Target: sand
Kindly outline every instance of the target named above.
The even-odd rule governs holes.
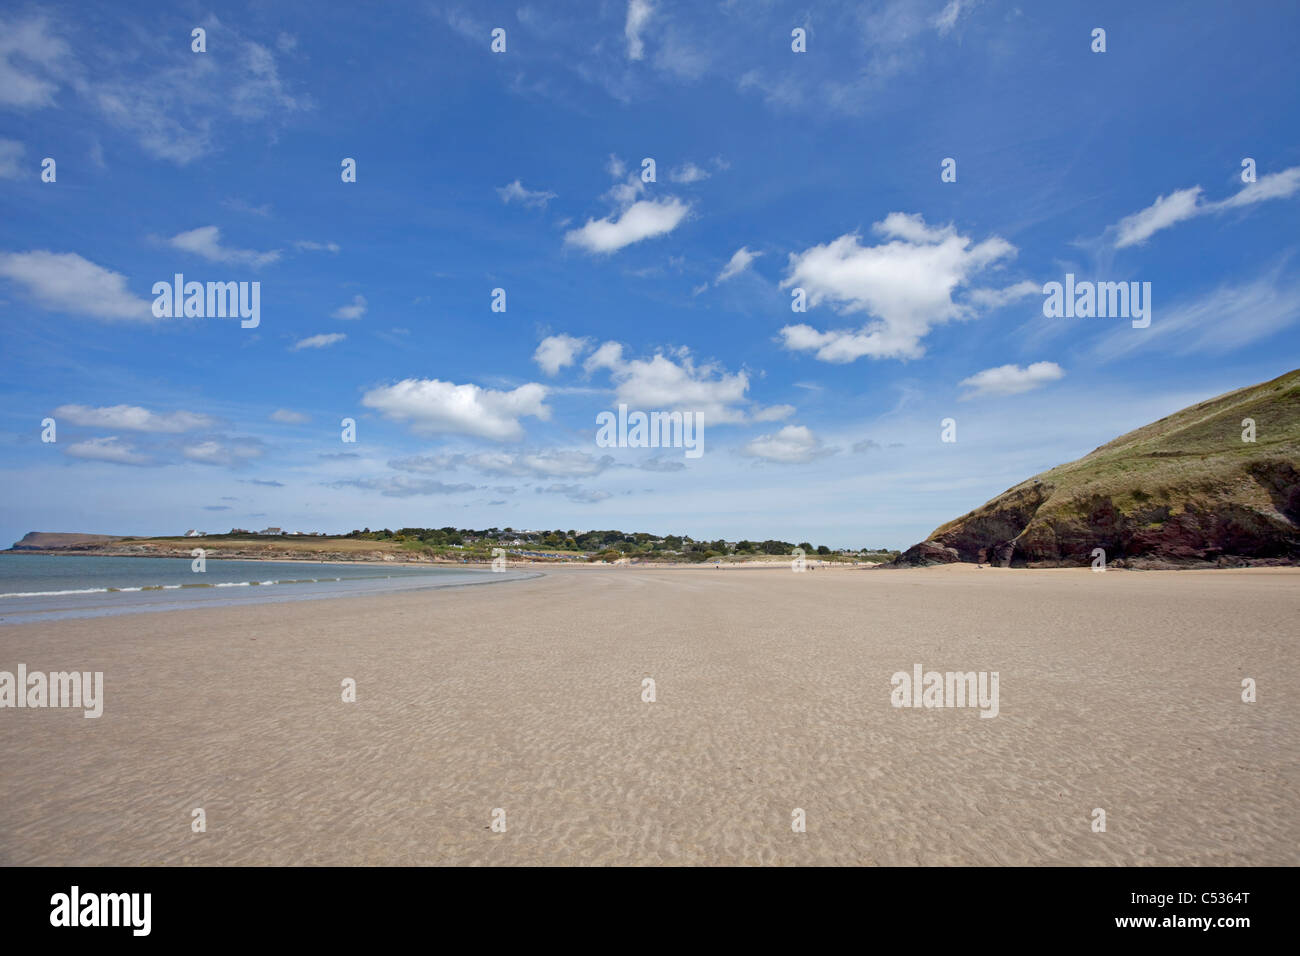
[[[106,708],[98,721],[69,710],[0,710],[0,864],[1181,864],[1300,864],[1300,701],[1297,697],[1300,569],[1155,572],[978,569],[965,567],[896,571],[555,569],[526,582],[401,594],[0,627],[0,670],[103,670]],[[1000,715],[984,720],[976,709],[894,709],[889,677],[918,663],[934,670],[999,671]],[[1241,702],[1242,678],[1258,680],[1258,702]],[[342,679],[357,680],[357,703],[341,701]],[[1106,810],[1106,833],[1092,832],[1093,808]],[[192,833],[192,810],[205,810],[207,832]],[[806,833],[791,831],[793,809],[806,811]],[[656,681],[657,701],[642,702],[644,677]],[[506,832],[491,830],[494,808],[505,810]]]

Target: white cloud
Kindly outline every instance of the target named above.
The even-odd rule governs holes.
[[[349,305],[341,306],[331,313],[331,317],[346,320],[356,320],[362,318],[367,311],[368,303],[364,296],[357,294]]]
[[[0,253],[0,274],[23,285],[28,293],[43,307],[50,310],[111,320],[155,321],[149,301],[134,297],[127,288],[125,277],[95,264],[74,253],[57,253],[40,250],[23,253]]]
[[[698,35],[688,29],[677,29],[670,26],[663,35],[654,59],[655,68],[682,79],[693,81],[700,79],[709,69],[712,62],[707,44],[697,44]]]
[[[21,177],[23,173],[21,162],[25,151],[24,145],[20,142],[12,139],[0,138],[0,178],[17,179]]]
[[[789,425],[774,434],[761,436],[752,440],[741,448],[740,453],[744,455],[774,462],[788,464],[803,463],[833,453],[833,449],[827,448],[813,432],[805,426]]]
[[[281,78],[274,54],[266,46],[247,40],[211,16],[201,24],[207,31],[207,54],[192,54],[188,41],[179,44],[164,31],[143,39],[129,60],[133,72],[93,61],[89,67],[98,74],[76,83],[77,90],[111,123],[135,136],[148,154],[183,166],[214,151],[225,138],[224,126],[231,122],[274,125],[281,117],[312,109],[311,98],[293,93]]]
[[[241,440],[208,440],[187,446],[181,450],[185,458],[198,463],[219,466],[227,466],[236,465],[263,456],[264,448],[260,442],[251,439]]]
[[[49,32],[49,22],[41,16],[20,21],[16,20],[0,21],[0,105],[23,109],[53,106],[70,50],[66,43]]]
[[[452,453],[396,459],[389,462],[390,467],[405,471],[434,474],[468,468],[490,476],[531,477],[551,478],[564,477],[591,477],[602,473],[614,465],[614,459],[607,455],[598,458],[580,450],[550,449],[523,453],[492,451],[469,454]]]
[[[622,363],[623,346],[619,343],[610,341],[604,343],[593,352],[584,363],[584,371],[589,374],[595,370],[601,368],[613,369]]]
[[[140,466],[151,464],[150,458],[136,452],[131,446],[120,443],[116,435],[92,439],[67,446],[66,455],[82,459]]]
[[[866,355],[875,358],[917,358],[924,354],[922,340],[936,324],[974,317],[979,301],[955,301],[953,295],[983,269],[1015,255],[1016,247],[996,236],[975,244],[952,226],[928,227],[921,216],[892,213],[872,228],[887,241],[875,246],[863,246],[858,235],[849,233],[827,244],[815,246],[790,257],[787,277],[780,286],[804,288],[810,308],[829,302],[843,314],[866,313],[871,321],[858,329],[821,332],[804,323],[781,329],[786,348],[813,351],[824,362],[846,363]]]
[[[186,411],[177,411],[169,413],[156,413],[139,406],[123,405],[96,407],[72,404],[57,407],[52,414],[56,420],[65,419],[73,425],[131,430],[155,433],[178,433],[201,428],[212,428],[217,421],[208,415]]]
[[[363,396],[362,405],[379,411],[390,419],[410,422],[413,430],[420,434],[463,434],[500,441],[521,439],[524,433],[519,420],[526,416],[548,421],[552,410],[544,404],[548,389],[541,384],[530,383],[510,391],[497,391],[470,384],[459,385],[434,379],[406,379],[394,385],[373,388]]]
[[[545,207],[550,200],[556,198],[556,193],[548,191],[532,191],[523,187],[520,178],[505,186],[496,189],[504,203],[519,202],[527,207]]]
[[[649,359],[625,359],[623,345],[609,340],[600,346],[584,361],[583,370],[589,374],[601,369],[608,370],[615,393],[615,401],[635,410],[674,410],[699,413],[707,425],[737,424],[748,421],[774,421],[786,418],[796,410],[790,405],[758,406],[746,396],[750,379],[746,372],[728,373],[716,363],[696,364],[688,349],[680,348],[672,351],[671,356],[659,352]]]
[[[975,6],[978,0],[950,0],[931,22],[940,35],[946,35],[955,27],[962,14],[968,11]]]
[[[625,209],[638,199],[646,190],[646,185],[638,172],[634,171],[627,176],[625,181],[615,183],[603,196],[621,208]]]
[[[755,259],[763,254],[759,252],[752,252],[742,245],[733,255],[725,267],[721,270],[716,279],[719,284],[746,270]]]
[[[964,395],[963,399],[989,395],[1013,395],[1036,389],[1050,382],[1060,380],[1065,372],[1054,362],[1042,361],[1023,367],[1013,364],[1009,364],[984,370],[963,380],[959,384],[972,390]]]
[[[633,203],[615,219],[609,217],[599,220],[589,219],[584,226],[566,233],[565,241],[579,246],[593,253],[610,253],[636,242],[671,232],[683,221],[690,209],[689,205],[674,197],[658,200],[644,200]]]
[[[1191,188],[1176,191],[1167,196],[1161,196],[1149,207],[1122,219],[1116,226],[1117,233],[1115,247],[1120,248],[1142,243],[1156,232],[1197,215],[1202,211],[1199,202],[1202,191],[1200,185]]]
[[[982,310],[993,310],[1024,298],[1035,295],[1041,295],[1041,286],[1035,282],[1026,280],[1001,289],[978,288],[971,290],[967,297],[968,302]]]
[[[545,487],[539,486],[535,489],[538,494],[559,494],[577,503],[596,503],[612,496],[607,492],[587,489],[575,484],[553,484]]]
[[[1197,216],[1242,208],[1264,201],[1289,198],[1300,191],[1300,165],[1260,177],[1226,199],[1217,201],[1203,201],[1203,191],[1200,185],[1176,191],[1167,196],[1159,196],[1151,206],[1123,218],[1113,228],[1116,249],[1142,244],[1155,233]]]
[[[534,360],[548,376],[555,376],[562,368],[573,365],[578,355],[590,345],[590,339],[560,334],[546,337],[538,346],[533,356]]]
[[[477,490],[473,484],[460,484],[450,485],[434,479],[421,479],[403,475],[392,475],[379,478],[341,480],[328,483],[328,487],[354,487],[365,490],[379,491],[382,495],[390,497],[409,497],[439,494],[456,494]]]
[[[304,349],[320,349],[330,346],[346,339],[346,335],[342,333],[331,333],[327,334],[319,334],[301,339],[291,346],[291,351],[296,351]]]
[[[269,218],[272,214],[272,208],[270,203],[259,206],[255,206],[240,197],[233,197],[222,201],[222,205],[248,215],[253,215],[263,218]]]
[[[170,245],[214,262],[245,265],[256,268],[273,263],[280,258],[280,250],[262,252],[229,248],[221,245],[219,226],[205,226],[181,233],[168,240]]]
[[[627,57],[632,60],[641,60],[644,54],[644,45],[641,36],[641,32],[653,12],[653,5],[647,0],[629,0],[627,10],[625,26],[625,37],[627,41]]]
[[[1289,168],[1280,172],[1259,177],[1255,183],[1247,184],[1234,195],[1213,205],[1216,210],[1236,208],[1267,200],[1292,197],[1300,188],[1300,166]]]
[[[646,360],[623,360],[621,346],[607,342],[585,363],[588,371],[601,367],[609,368],[617,402],[639,410],[680,410],[700,413],[707,425],[743,422],[747,417],[741,403],[747,403],[748,375],[744,372],[728,374],[713,363],[697,366],[685,349],[678,351],[679,362],[659,353]]]
[[[310,421],[310,416],[300,412],[282,408],[275,411],[269,416],[272,421],[284,424],[304,424]]]
[[[336,254],[341,251],[341,247],[337,243],[331,242],[324,243],[310,240],[298,240],[293,243],[294,248],[300,251],[327,251],[331,253]]]
[[[692,162],[688,162],[670,171],[669,176],[671,181],[684,184],[688,184],[708,179],[710,175],[707,171]]]
[[[782,404],[755,410],[752,416],[753,421],[760,422],[780,421],[789,417],[797,411],[794,405]]]

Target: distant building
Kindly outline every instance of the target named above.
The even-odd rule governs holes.
[[[186,532],[185,537],[196,537],[205,536],[205,532],[201,532],[193,529],[191,529]]]
[[[250,534],[251,532],[246,529],[232,528],[229,534],[233,535],[240,534]]]
[[[264,535],[279,535],[283,534],[282,529],[278,527],[269,527],[257,533]]]

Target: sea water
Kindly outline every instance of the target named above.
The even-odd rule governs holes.
[[[310,599],[497,582],[532,576],[519,572],[494,573],[484,570],[423,565],[347,564],[306,561],[263,561],[206,559],[206,571],[196,572],[189,558],[121,557],[76,555],[0,554],[0,624],[52,619]]]

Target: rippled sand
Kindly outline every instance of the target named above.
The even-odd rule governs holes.
[[[629,568],[555,570],[533,580],[485,587],[21,625],[0,629],[0,670],[104,670],[105,716],[89,721],[78,711],[0,709],[0,862],[11,864],[1300,864],[1300,700],[1297,695],[1300,574],[1295,569],[1195,572],[1012,571],[963,567],[907,571],[659,570]],[[1000,672],[1000,716],[981,720],[976,709],[901,710],[890,707],[890,675],[920,662],[926,669]],[[1258,703],[1241,703],[1242,678],[1258,680]],[[358,702],[341,702],[342,679],[357,680]],[[190,832],[194,807],[205,808],[208,832]],[[792,809],[807,811],[807,833],[791,832]],[[1091,832],[1092,810],[1106,809],[1107,833]],[[655,679],[658,701],[642,702],[642,678]],[[491,831],[493,808],[505,809],[507,832]]]

